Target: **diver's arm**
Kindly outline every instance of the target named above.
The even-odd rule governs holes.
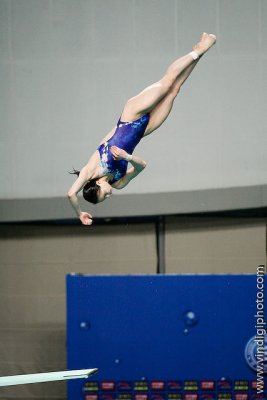
[[[117,189],[121,189],[125,187],[128,183],[143,171],[146,166],[146,162],[137,156],[135,155],[130,155],[123,150],[114,146],[111,150],[113,155],[115,159],[123,159],[131,163],[133,165],[132,166],[122,178],[112,185],[113,187]]]
[[[91,225],[93,221],[92,220],[92,215],[88,213],[84,212],[82,212],[79,203],[77,195],[79,191],[83,188],[84,184],[89,180],[90,180],[92,174],[91,174],[87,166],[86,166],[82,168],[78,177],[74,183],[69,190],[67,195],[71,205],[78,217],[84,225]]]
[[[132,165],[136,172],[137,170],[139,174],[141,172],[143,171],[143,170],[146,166],[147,165],[146,162],[137,156],[132,154],[128,160]]]

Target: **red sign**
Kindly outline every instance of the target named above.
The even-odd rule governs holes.
[[[238,393],[240,394],[235,394],[235,400],[248,400],[249,398],[248,399],[248,394],[246,393]]]
[[[98,400],[98,395],[92,394],[88,395],[85,395],[85,400]]]
[[[154,390],[164,390],[165,385],[164,381],[152,381],[151,384],[151,389]]]
[[[115,382],[107,381],[103,381],[101,384],[101,389],[104,391],[114,391],[115,389]]]
[[[204,390],[214,390],[215,386],[215,382],[213,381],[201,381],[201,389]]]
[[[148,400],[148,394],[136,394],[135,396],[135,400]]]
[[[196,394],[185,394],[184,399],[187,400],[198,400],[198,395]]]
[[[251,386],[252,390],[256,390],[257,388],[257,380],[256,382],[255,380],[251,382]]]

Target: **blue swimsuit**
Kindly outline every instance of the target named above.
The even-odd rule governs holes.
[[[142,138],[148,124],[149,120],[149,113],[140,118],[134,121],[130,122],[123,122],[119,119],[116,130],[113,135],[110,139],[99,146],[98,149],[100,156],[101,167],[103,168],[103,175],[113,174],[113,179],[110,183],[110,185],[122,178],[126,174],[128,161],[124,160],[114,160],[112,154],[110,150],[111,146],[116,146],[124,150],[129,154],[132,154],[135,148]]]

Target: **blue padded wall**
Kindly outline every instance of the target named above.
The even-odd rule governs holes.
[[[256,299],[256,275],[177,275],[133,276],[92,276],[71,275],[67,277],[67,325],[68,369],[91,368],[99,367],[99,373],[87,381],[70,381],[68,388],[68,400],[127,399],[145,400],[150,399],[223,399],[244,400],[252,398],[264,398],[255,394],[256,372],[248,365],[245,355],[245,349],[249,341],[256,333],[255,325]]]

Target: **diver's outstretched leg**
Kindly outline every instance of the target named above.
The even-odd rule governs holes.
[[[203,34],[199,43],[193,47],[193,51],[173,62],[169,67],[161,80],[148,87],[136,96],[128,100],[124,108],[121,118],[124,121],[132,121],[142,116],[156,107],[172,89],[180,75],[186,79],[189,75],[196,64],[196,60],[200,58],[216,41],[216,36],[204,33]],[[188,67],[192,67],[191,69],[187,69]],[[183,75],[186,70],[188,72]]]
[[[150,118],[149,123],[144,134],[145,137],[150,134],[162,125],[165,120],[166,120],[172,109],[174,101],[180,91],[181,87],[197,64],[199,60],[196,60],[180,74],[175,82],[167,94],[154,108],[150,113]]]

